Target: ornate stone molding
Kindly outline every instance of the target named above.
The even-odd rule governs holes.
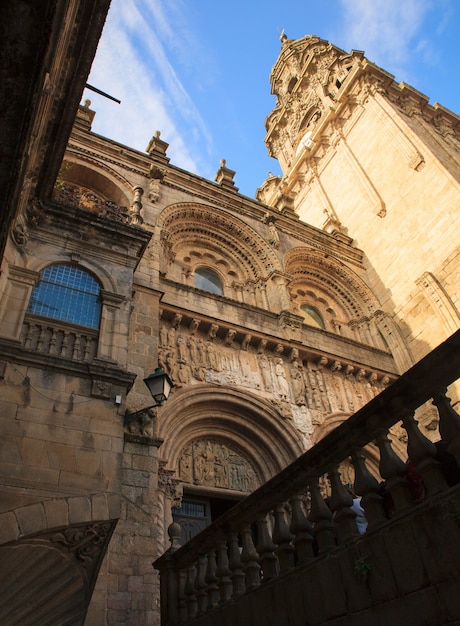
[[[417,279],[416,283],[420,288],[428,301],[431,304],[436,315],[441,322],[446,332],[446,336],[448,336],[456,331],[460,326],[460,313],[436,276],[430,272],[426,272]]]
[[[174,251],[176,245],[195,237],[203,241],[203,245],[207,245],[209,239],[214,249],[218,244],[233,263],[239,264],[244,270],[244,274],[253,280],[260,278],[267,278],[274,268],[281,269],[280,264],[275,252],[271,248],[251,227],[224,211],[215,207],[186,203],[173,205],[164,210],[159,219],[158,226],[168,233],[168,244]]]

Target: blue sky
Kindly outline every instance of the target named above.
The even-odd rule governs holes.
[[[279,34],[283,28],[290,39],[300,38],[307,34],[315,34],[346,50],[364,50],[367,58],[394,75],[397,82],[404,81],[451,110],[460,113],[460,83],[458,66],[460,59],[460,0],[234,0],[231,4],[209,0],[113,0],[88,83],[122,100],[119,105],[85,89],[84,98],[90,98],[96,116],[92,130],[143,152],[156,129],[170,146],[167,152],[172,164],[212,180],[223,157],[228,167],[236,171],[235,182],[241,193],[252,197],[270,172],[279,173],[278,163],[268,156],[264,141],[264,119],[275,106],[275,97],[270,94],[269,76],[280,50]]]

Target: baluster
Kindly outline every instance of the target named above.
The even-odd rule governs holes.
[[[432,442],[422,434],[412,413],[403,419],[403,426],[407,432],[408,436],[408,447],[407,445],[409,459],[415,463],[417,471],[422,478],[425,487],[428,494],[438,493],[448,486],[443,475],[440,464],[436,459],[436,448]]]
[[[48,352],[50,356],[54,356],[56,351],[56,349],[57,333],[55,329],[52,329],[52,332],[49,344],[49,347]]]
[[[28,328],[24,343],[24,348],[26,349],[30,349],[34,332],[35,331],[37,330],[36,325],[32,323],[28,325]]]
[[[356,512],[351,508],[353,504],[353,497],[346,489],[341,481],[341,476],[337,466],[328,473],[328,477],[331,484],[332,493],[330,503],[330,507],[334,512],[333,521],[336,526],[337,530],[338,543],[344,543],[356,537],[358,534],[356,523]]]
[[[73,349],[72,359],[75,360],[80,360],[80,354],[81,340],[81,336],[80,332],[75,334],[75,339]]]
[[[181,569],[178,574],[178,606],[179,622],[181,623],[186,621],[188,616],[186,596],[186,591],[185,591],[187,576],[187,570]]]
[[[361,450],[355,450],[352,455],[352,461],[355,471],[355,480],[354,487],[356,492],[361,495],[361,504],[364,509],[366,518],[368,522],[368,526],[367,530],[371,530],[387,520],[383,505],[383,499],[379,492],[379,484],[375,477],[368,470]]]
[[[203,555],[199,557],[197,564],[197,572],[195,580],[195,589],[196,593],[198,614],[202,614],[206,612],[207,608],[207,594],[205,576],[206,578],[207,561],[206,557]]]
[[[323,498],[318,483],[318,479],[310,482],[309,487],[311,495],[311,503],[310,520],[313,525],[315,537],[318,545],[318,554],[330,553],[335,547],[336,543],[335,541],[334,526],[332,522],[332,513]]]
[[[232,588],[231,571],[229,565],[229,561],[227,549],[227,544],[225,538],[221,538],[218,543],[217,554],[217,568],[216,573],[218,577],[218,583],[220,595],[220,603],[224,603],[230,600],[232,595]]]
[[[37,344],[37,349],[36,347],[37,352],[42,352],[43,350],[43,345],[45,337],[45,330],[46,330],[44,326],[40,326],[40,331]]]
[[[219,590],[217,572],[216,551],[213,549],[208,551],[207,556],[207,566],[205,579],[207,596],[207,608],[209,609],[218,605],[219,601]]]
[[[278,574],[278,561],[274,552],[276,548],[275,544],[272,540],[269,532],[267,516],[262,514],[257,520],[258,540],[256,548],[258,553],[260,556],[259,561],[262,572],[264,582],[276,577]]]
[[[440,419],[439,426],[439,430],[443,441],[447,443],[447,451],[454,456],[460,466],[460,415],[452,408],[450,398],[445,395],[447,390],[435,394],[433,398],[433,403],[436,407],[438,411]]]
[[[177,624],[179,617],[180,574],[174,565],[174,554],[180,546],[181,526],[176,523],[171,523],[167,530],[170,542],[170,546],[165,555],[166,559],[165,568],[161,573],[160,579],[161,595],[161,614],[167,616],[166,621],[171,624]]]
[[[236,598],[242,595],[246,591],[245,577],[242,565],[240,549],[238,543],[238,533],[232,532],[229,537],[228,541],[229,545],[229,567],[231,571],[232,588],[233,588],[232,598]]]
[[[83,358],[84,361],[88,361],[91,360],[91,338],[87,336],[86,338],[85,336],[85,348]]]
[[[69,335],[69,331],[64,331],[63,341],[62,341],[60,357],[66,358],[68,354]]]
[[[185,588],[185,592],[187,609],[187,613],[188,619],[192,619],[197,616],[198,609],[198,605],[197,601],[195,585],[196,569],[195,565],[187,567],[187,570]]]
[[[286,521],[284,504],[280,504],[274,508],[274,521],[273,540],[277,547],[275,551],[277,555],[281,574],[282,573],[295,567],[295,549],[292,541],[294,537],[289,531],[289,526]]]
[[[241,531],[243,551],[242,549],[241,560],[243,564],[243,570],[245,574],[246,588],[248,590],[254,589],[260,585],[260,567],[258,561],[259,556],[256,552],[252,537],[252,531],[251,527],[248,523]]]
[[[303,495],[295,495],[290,499],[291,511],[291,522],[289,530],[294,536],[294,544],[296,551],[298,563],[306,563],[310,561],[314,558],[314,545],[313,528],[307,516],[303,506]]]
[[[376,442],[380,452],[380,462],[379,467],[380,475],[386,480],[385,487],[386,491],[392,498],[396,513],[404,511],[412,505],[412,499],[410,493],[408,481],[406,479],[406,466],[399,456],[395,453],[392,447],[386,431],[382,431],[377,437]]]

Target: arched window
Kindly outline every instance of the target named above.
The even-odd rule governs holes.
[[[195,287],[218,295],[223,295],[223,290],[222,283],[218,275],[214,272],[206,268],[200,268],[195,271]]]
[[[302,314],[303,314],[305,323],[309,325],[314,326],[318,328],[325,329],[325,325],[323,320],[321,316],[317,310],[307,305],[301,305],[300,309]]]
[[[83,270],[69,265],[57,264],[49,266],[43,270],[40,281],[34,288],[28,309],[28,313],[55,319],[93,328],[99,328],[101,310],[100,293],[100,285],[90,274]]]

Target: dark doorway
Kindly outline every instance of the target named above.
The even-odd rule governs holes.
[[[181,509],[172,509],[173,521],[179,524],[182,529],[181,541],[182,545],[188,541],[236,504],[239,500],[213,496],[209,497],[184,494],[182,501]]]

